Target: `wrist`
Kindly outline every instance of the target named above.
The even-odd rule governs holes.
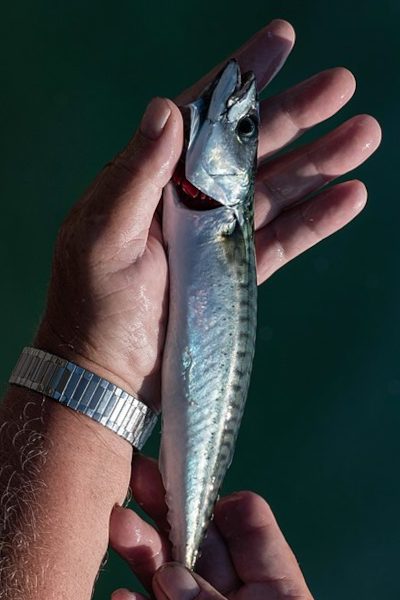
[[[37,348],[25,347],[9,379],[9,383],[41,393],[64,406],[89,418],[126,440],[135,447],[141,450],[152,431],[157,420],[157,414],[134,396],[123,390],[119,386],[83,367],[64,358]]]
[[[137,387],[125,377],[111,369],[107,365],[108,361],[100,360],[95,350],[90,348],[89,345],[68,343],[62,334],[58,333],[45,318],[40,325],[34,340],[34,347],[65,359],[115,384],[122,389],[135,397],[139,396]],[[147,405],[151,404],[141,397],[141,401]]]

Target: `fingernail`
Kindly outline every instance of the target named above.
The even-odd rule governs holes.
[[[142,119],[140,127],[140,131],[142,135],[153,141],[159,139],[163,131],[171,113],[171,109],[166,99],[162,98],[154,98],[147,107]]]
[[[196,581],[189,571],[183,567],[177,564],[175,565],[165,565],[158,571],[155,577],[155,582],[162,592],[167,600],[194,600],[200,592],[200,588]]]
[[[136,598],[135,594],[129,591],[129,590],[125,588],[121,588],[113,592],[111,596],[111,600],[133,600]]]

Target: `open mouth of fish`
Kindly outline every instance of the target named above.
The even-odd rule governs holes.
[[[180,202],[188,208],[195,210],[209,210],[221,206],[219,202],[204,193],[194,186],[186,177],[184,160],[180,160],[174,173],[172,180],[175,185]]]

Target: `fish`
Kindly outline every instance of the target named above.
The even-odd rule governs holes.
[[[250,71],[242,75],[237,61],[232,58],[195,101],[181,109],[184,118],[185,142],[183,153],[174,175],[163,191],[163,233],[169,266],[169,316],[162,362],[162,382],[161,386],[162,422],[159,463],[165,489],[173,559],[194,570],[224,477],[231,462],[248,392],[256,338],[257,285],[254,234],[254,186],[256,173],[259,123],[259,104],[255,74]]]

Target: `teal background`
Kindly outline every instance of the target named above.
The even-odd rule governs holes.
[[[1,187],[0,249],[1,379],[3,387],[22,346],[30,341],[44,306],[52,249],[58,227],[73,202],[107,160],[120,149],[133,132],[149,99],[155,95],[173,96],[205,72],[271,19],[281,16],[293,22],[299,39],[287,65],[267,92],[276,93],[324,68],[343,65],[351,69],[358,79],[358,94],[340,114],[304,137],[307,142],[360,111],[375,115],[383,125],[384,141],[376,156],[355,173],[368,184],[370,198],[368,208],[354,223],[278,272],[260,291],[259,331],[253,381],[235,458],[223,490],[252,489],[268,498],[297,557],[316,599],[397,599],[400,594],[399,562],[400,548],[400,490],[398,468],[400,454],[399,277],[398,139],[399,49],[400,0],[252,1],[161,2],[49,0],[17,0],[0,7],[1,95]],[[131,572],[112,555],[101,575],[94,599],[107,599],[116,587],[137,588]],[[155,456],[158,439],[156,435],[147,449]]]

